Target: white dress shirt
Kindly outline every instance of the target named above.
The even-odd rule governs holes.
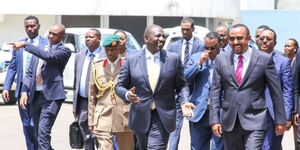
[[[242,53],[243,59],[243,65],[242,76],[242,80],[244,76],[247,69],[249,65],[251,55],[252,51],[252,48],[250,47],[248,47],[248,49],[243,55]],[[234,54],[234,63],[235,71],[236,71],[239,58],[238,60],[238,58],[239,54]]]

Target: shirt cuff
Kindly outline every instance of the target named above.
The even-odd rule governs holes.
[[[27,95],[27,93],[25,92],[21,92],[21,95]]]
[[[125,95],[126,100],[129,101],[130,101],[128,97],[128,95],[129,91],[127,91]]]

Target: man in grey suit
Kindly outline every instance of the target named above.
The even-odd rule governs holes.
[[[24,47],[24,50],[28,52],[33,54],[30,65],[26,73],[23,83],[21,93],[20,104],[21,108],[26,109],[26,106],[29,102],[30,106],[30,114],[31,114],[34,126],[35,134],[37,136],[38,144],[38,149],[47,150],[52,150],[51,141],[51,130],[61,106],[64,99],[66,98],[64,90],[63,77],[63,72],[66,65],[71,54],[70,49],[64,46],[61,42],[64,38],[65,32],[65,28],[63,24],[57,24],[50,27],[48,38],[50,44],[45,47],[46,48],[41,48],[27,42],[17,42],[11,43],[17,50]]]
[[[172,44],[168,50],[168,51],[176,53],[179,55],[184,67],[185,68],[189,59],[191,55],[195,54],[195,53],[204,51],[204,43],[198,38],[192,35],[195,29],[193,19],[191,18],[186,17],[181,20],[181,30],[182,36],[183,38],[179,40]],[[183,103],[179,100],[177,100],[176,107],[177,107],[176,124],[176,129],[170,134],[169,143],[169,150],[177,150],[180,138],[180,134],[183,122],[183,118],[181,110],[181,103]],[[193,83],[192,82],[190,86],[190,90],[192,90],[194,86],[193,87]]]
[[[272,57],[268,54],[257,50],[248,46],[248,43],[251,38],[248,28],[242,24],[237,24],[232,27],[229,34],[229,38],[230,44],[233,50],[218,55],[215,61],[212,86],[210,117],[210,124],[215,135],[224,138],[225,149],[232,150],[261,150],[265,131],[267,128],[267,107],[264,93],[267,85],[269,87],[270,93],[273,103],[275,118],[274,124],[276,125],[276,134],[281,136],[284,132],[286,123],[286,118],[283,100],[283,96],[279,81]]]
[[[140,150],[148,150],[159,149],[163,150],[167,148],[168,139],[171,132],[175,130],[176,124],[176,107],[175,94],[178,92],[183,101],[187,101],[189,94],[189,91],[183,76],[183,67],[179,55],[166,51],[162,49],[165,42],[165,35],[161,27],[157,25],[151,25],[146,28],[144,35],[144,40],[146,44],[146,48],[132,55],[128,56],[121,70],[116,88],[116,94],[128,103],[132,102],[129,115],[129,121],[128,126],[135,132]],[[185,102],[181,104],[183,115],[188,117],[192,116],[193,112],[191,109],[195,105]]]
[[[91,135],[90,131],[88,129],[88,91],[89,87],[88,85],[89,83],[91,67],[90,66],[94,59],[94,57],[99,59],[100,51],[101,51],[100,44],[101,34],[99,30],[95,29],[91,29],[86,33],[85,37],[85,41],[86,45],[88,48],[87,50],[83,50],[77,53],[75,59],[75,68],[74,85],[73,108],[73,113],[74,117],[78,119],[79,126],[84,140],[84,144],[85,150],[94,150],[94,144],[93,140],[90,135]]]

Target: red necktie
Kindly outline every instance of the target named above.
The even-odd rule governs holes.
[[[238,84],[240,85],[242,81],[242,77],[243,65],[243,56],[239,55],[241,56],[238,56],[238,61],[237,68],[235,73]]]

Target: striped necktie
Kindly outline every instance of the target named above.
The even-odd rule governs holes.
[[[184,63],[184,65],[185,67],[189,59],[189,43],[187,40],[185,50]]]

